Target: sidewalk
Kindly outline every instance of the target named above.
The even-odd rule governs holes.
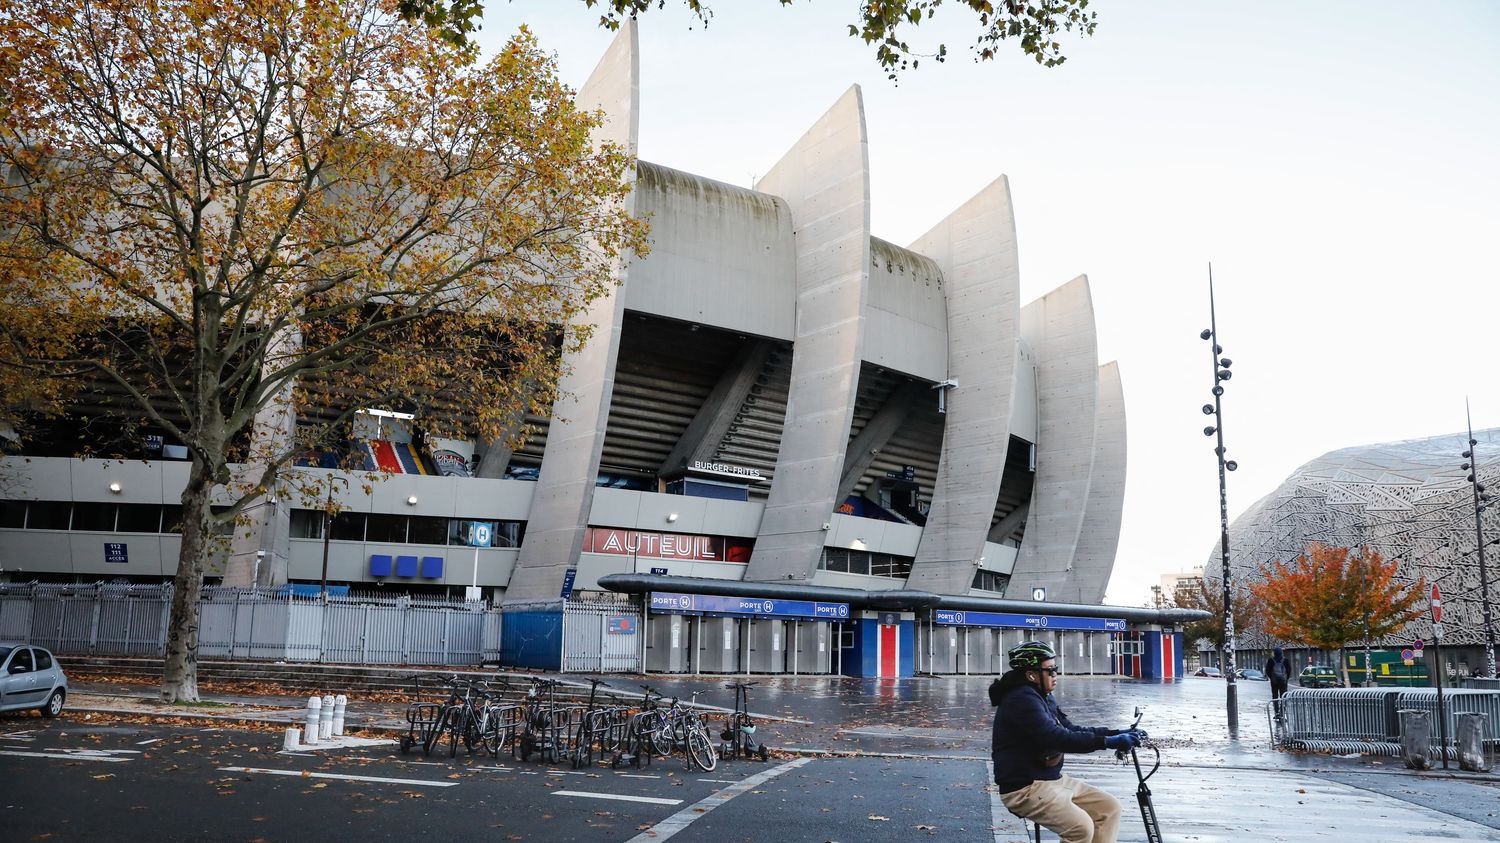
[[[1167,840],[1332,840],[1355,832],[1370,841],[1451,840],[1500,841],[1500,776],[1437,770],[1422,772],[1406,770],[1397,759],[1286,754],[1270,747],[1264,711],[1270,693],[1264,683],[1239,683],[1240,735],[1230,740],[1225,728],[1225,689],[1222,681],[1190,678],[1176,683],[1146,683],[1115,678],[1068,677],[1057,693],[1061,707],[1079,724],[1125,726],[1137,704],[1145,708],[1143,723],[1162,750],[1163,767],[1150,782]],[[983,763],[988,757],[991,710],[985,692],[989,677],[954,677],[881,680],[828,677],[752,677],[751,708],[760,722],[759,734],[774,751],[801,755],[962,760]],[[121,684],[75,682],[68,710],[270,725],[296,724],[307,701],[303,693],[250,695],[204,692],[203,700],[222,705],[209,708],[159,705],[156,687],[137,682]],[[1120,841],[1145,840],[1134,798],[1135,772],[1103,752],[1069,758],[1067,772],[1117,794],[1126,808]],[[615,690],[639,695],[641,683],[686,700],[694,689],[703,692],[700,701],[718,706],[733,702],[724,684],[736,677],[605,676]],[[356,733],[405,731],[404,703],[361,700],[351,695],[345,730]],[[1019,822],[997,829],[995,840],[1021,840]]]

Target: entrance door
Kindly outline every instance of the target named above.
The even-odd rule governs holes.
[[[898,675],[898,651],[899,641],[898,632],[899,626],[892,624],[881,624],[879,628],[879,658],[878,677],[894,677]]]

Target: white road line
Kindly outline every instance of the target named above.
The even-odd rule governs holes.
[[[662,805],[680,805],[684,800],[601,793],[565,790],[553,791],[551,795],[635,802]]]
[[[809,763],[814,759],[802,757],[765,771],[758,773],[705,798],[671,816],[631,839],[626,843],[643,843],[666,840],[686,828],[689,824],[738,795],[747,792],[780,775]]]
[[[992,818],[992,830],[995,843],[1003,843],[1014,838],[1010,827],[1013,823],[1014,817],[1004,805],[998,789],[995,785],[995,772],[992,760],[985,760],[987,778],[985,790],[989,793]],[[1025,821],[1021,820],[1022,835],[1030,834]]]
[[[36,752],[5,750],[0,750],[0,755],[23,757],[50,758],[69,760],[111,762],[129,762],[131,758],[102,754],[92,754],[61,752]]]
[[[239,772],[338,780],[436,787],[453,787],[459,782],[447,782],[352,775],[293,770],[240,767],[219,767],[218,770],[228,772]]]
[[[622,773],[621,776],[626,777],[648,779],[658,779],[662,776],[651,774],[636,774]]]
[[[696,779],[701,782],[718,783],[734,784],[738,782],[738,780],[727,780],[703,778]]]
[[[141,741],[136,743],[136,745],[147,745],[152,744],[161,740],[162,739],[152,739]]]

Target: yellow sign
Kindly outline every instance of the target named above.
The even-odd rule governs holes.
[[[1381,675],[1390,675],[1389,667],[1389,663],[1381,663]],[[1407,664],[1410,664],[1409,660]]]
[[[1409,659],[1405,661],[1405,665],[1408,666],[1412,666],[1414,665],[1414,661]]]

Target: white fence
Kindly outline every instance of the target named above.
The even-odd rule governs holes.
[[[621,601],[587,602],[570,600],[563,607],[563,643],[561,668],[564,672],[625,673],[642,673],[644,637],[640,607]]]
[[[198,657],[336,663],[468,665],[499,661],[500,614],[477,604],[418,598],[356,595],[304,596],[274,589],[204,588],[200,609]],[[172,585],[100,585],[0,584],[0,640],[31,642],[63,654],[163,656],[173,590]]]

